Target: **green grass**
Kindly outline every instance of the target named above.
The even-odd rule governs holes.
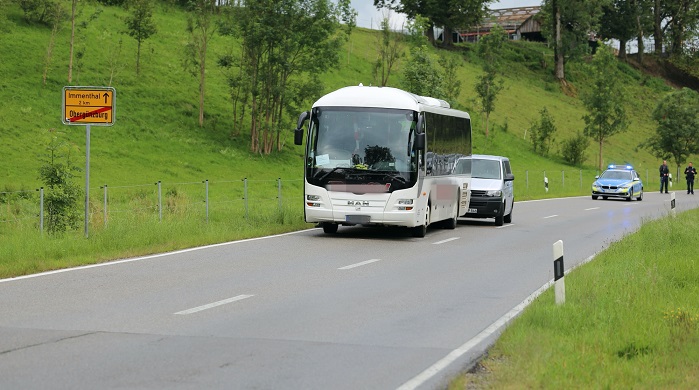
[[[556,306],[553,289],[549,289],[535,300],[503,333],[486,358],[479,363],[478,374],[465,374],[451,384],[450,388],[654,388],[699,389],[699,260],[696,255],[696,232],[699,228],[699,211],[694,210],[671,217],[646,222],[640,230],[613,244],[592,261],[576,269],[565,277],[566,303]]]
[[[216,35],[210,44],[204,128],[198,126],[197,80],[182,69],[181,49],[187,40],[184,13],[172,6],[158,5],[154,18],[159,31],[143,45],[140,76],[135,75],[135,41],[123,33],[125,10],[81,1],[79,23],[100,10],[100,15],[77,33],[76,49],[85,55],[76,63],[73,82],[67,83],[69,30],[67,22],[59,32],[46,84],[42,83],[45,55],[50,35],[49,28],[25,23],[18,5],[6,5],[0,18],[0,155],[0,278],[307,228],[302,216],[302,148],[293,145],[291,132],[283,132],[284,150],[269,156],[250,154],[247,128],[233,128],[229,93],[223,71],[215,66],[215,57],[238,50],[233,39]],[[697,212],[692,211],[671,219],[649,222],[637,233],[613,245],[595,260],[566,276],[567,304],[558,308],[547,291],[508,328],[481,366],[487,375],[464,375],[452,384],[453,389],[468,386],[502,388],[699,388],[699,359],[697,329],[699,270],[694,248]],[[505,88],[499,96],[490,119],[490,136],[485,139],[483,114],[479,111],[473,88],[483,69],[471,45],[465,44],[450,52],[433,50],[434,55],[448,55],[463,59],[457,75],[463,92],[452,105],[472,113],[474,152],[509,156],[516,176],[515,197],[519,200],[589,194],[589,187],[597,172],[598,146],[591,141],[583,168],[567,166],[558,155],[561,143],[583,129],[585,109],[579,98],[590,82],[583,62],[572,60],[566,65],[567,95],[553,78],[553,56],[548,46],[527,42],[511,42],[503,56]],[[85,238],[81,227],[61,235],[41,234],[38,227],[38,170],[48,131],[53,128],[74,145],[77,166],[84,167],[85,127],[61,124],[61,91],[67,85],[112,86],[117,90],[115,126],[91,128],[90,238]],[[656,190],[658,160],[637,145],[655,132],[650,113],[669,88],[659,79],[644,75],[621,63],[619,80],[623,82],[629,99],[626,105],[631,123],[629,131],[612,137],[604,146],[604,163],[633,162],[650,192]],[[371,69],[376,56],[377,32],[358,28],[342,50],[340,65],[321,76],[326,92],[349,85],[373,84]],[[532,154],[526,132],[546,106],[558,129],[550,156]],[[388,85],[401,88],[402,60],[393,71]],[[157,182],[162,181],[163,220],[158,218]],[[204,180],[209,180],[209,219],[205,213]],[[104,220],[103,185],[108,185],[108,217]],[[247,218],[245,212],[243,178],[249,178]],[[282,200],[279,208],[277,178],[282,178]],[[549,179],[549,192],[543,189],[544,172]],[[289,113],[290,130],[298,113]],[[307,108],[318,97],[307,96]],[[71,2],[60,0],[67,10]],[[76,182],[85,182],[81,172]]]
[[[197,80],[183,69],[182,45],[187,41],[185,14],[177,8],[160,3],[153,16],[159,32],[143,43],[140,76],[135,73],[136,42],[124,33],[124,9],[87,2],[79,4],[78,24],[99,15],[76,32],[76,52],[84,52],[82,59],[76,59],[71,84],[67,79],[70,28],[65,22],[57,35],[45,86],[42,79],[51,29],[26,22],[17,4],[7,5],[0,32],[0,75],[0,137],[0,233],[1,249],[15,254],[2,256],[0,275],[7,276],[77,264],[52,260],[53,252],[37,254],[23,250],[16,237],[38,235],[39,169],[50,129],[72,144],[75,165],[85,169],[85,127],[61,124],[61,90],[66,85],[111,86],[116,89],[115,126],[108,127],[92,126],[90,160],[90,241],[99,241],[99,235],[108,235],[128,220],[122,252],[97,245],[78,245],[63,258],[92,262],[200,244],[240,238],[242,179],[248,177],[251,201],[273,213],[278,209],[276,179],[283,179],[284,229],[308,227],[302,220],[302,148],[292,144],[292,131],[282,131],[283,150],[272,155],[250,154],[248,128],[233,128],[230,97],[224,71],[215,65],[216,57],[239,50],[232,37],[215,36],[210,43],[204,127],[197,126],[198,105]],[[540,43],[512,42],[503,56],[505,87],[491,116],[490,136],[486,139],[483,128],[484,118],[477,105],[473,88],[483,69],[472,45],[465,44],[450,52],[433,50],[434,55],[453,56],[462,59],[457,75],[463,91],[453,105],[471,112],[474,128],[474,152],[509,156],[516,176],[515,197],[519,200],[587,194],[596,173],[597,146],[591,144],[584,167],[569,167],[558,156],[559,143],[582,129],[585,110],[577,97],[565,95],[552,76],[552,51]],[[628,88],[631,130],[613,137],[605,146],[605,162],[633,162],[641,174],[649,169],[652,183],[658,162],[645,151],[636,149],[637,144],[654,131],[649,114],[658,98],[669,89],[660,81],[643,76],[620,63],[620,78]],[[377,31],[357,28],[341,51],[340,64],[322,76],[325,91],[359,83],[374,84],[371,69],[377,53]],[[533,154],[525,132],[547,106],[559,129],[550,157]],[[157,214],[157,181],[163,182],[163,215],[174,225],[194,226],[189,234],[177,235],[145,223]],[[583,64],[570,61],[566,72],[573,91],[584,91],[588,78]],[[41,242],[50,246],[68,240],[84,240],[82,225],[62,238],[44,235]],[[211,221],[207,224],[202,214],[204,198],[203,180],[210,180]],[[395,66],[388,85],[401,87],[402,60]],[[105,228],[102,186],[109,187],[108,223]],[[272,232],[278,229],[275,217],[263,227]],[[295,123],[297,113],[289,113],[289,130]],[[543,190],[544,173],[549,179],[549,192]],[[75,181],[83,188],[84,175],[81,171]],[[318,96],[308,96],[307,108]],[[66,9],[70,9],[70,1],[61,0]],[[195,216],[190,222],[175,220]],[[131,235],[152,237],[145,241]],[[160,241],[152,235],[161,231]],[[30,264],[41,257],[39,265]]]

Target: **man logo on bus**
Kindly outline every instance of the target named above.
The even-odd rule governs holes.
[[[347,202],[347,205],[352,206],[369,206],[369,202],[367,201],[351,201],[351,200]]]

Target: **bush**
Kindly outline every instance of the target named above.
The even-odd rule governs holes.
[[[582,166],[585,160],[585,151],[589,144],[589,138],[580,132],[578,132],[576,136],[570,138],[564,141],[561,150],[562,158],[568,163],[574,166]]]

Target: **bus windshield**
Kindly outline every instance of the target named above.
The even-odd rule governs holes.
[[[321,186],[334,183],[353,184],[365,184],[370,183],[381,184],[389,191],[412,186],[417,179],[417,159],[412,148],[416,114],[410,110],[363,108],[320,107],[315,109],[311,118],[310,136],[308,144],[307,177],[309,183]]]

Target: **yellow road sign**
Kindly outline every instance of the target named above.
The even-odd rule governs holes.
[[[114,123],[115,99],[115,89],[112,87],[63,87],[63,123],[70,125],[79,125],[92,124],[96,125],[109,126]]]

